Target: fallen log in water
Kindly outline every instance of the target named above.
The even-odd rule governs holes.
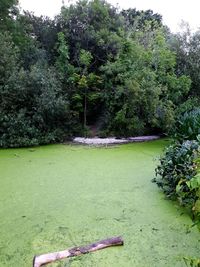
[[[109,247],[123,245],[124,242],[123,241],[122,237],[113,237],[111,238],[105,239],[89,245],[81,247],[75,247],[67,250],[56,252],[40,255],[34,257],[33,262],[33,267],[39,267],[46,264],[59,260],[66,258],[72,257],[87,253],[92,252]]]

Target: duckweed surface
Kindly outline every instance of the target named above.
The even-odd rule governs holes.
[[[122,145],[113,147],[98,148],[76,145],[53,145],[35,148],[15,149],[0,150],[0,267],[25,267],[32,266],[32,259],[35,254],[40,254],[64,249],[79,245],[83,245],[112,236],[119,235],[123,236],[125,243],[123,247],[110,248],[49,265],[49,266],[82,267],[121,267],[184,266],[183,256],[199,257],[200,235],[196,228],[190,228],[192,222],[188,215],[175,203],[166,200],[155,184],[151,183],[157,158],[166,143],[163,139],[153,142]]]

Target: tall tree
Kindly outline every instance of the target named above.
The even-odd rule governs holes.
[[[190,86],[190,79],[183,75],[178,78],[175,74],[175,54],[169,50],[162,28],[154,30],[152,34],[148,31],[139,32],[133,36],[135,38],[130,38],[124,41],[118,57],[114,62],[108,62],[102,69],[105,74],[105,88],[107,88],[105,93],[107,102],[107,107],[109,119],[107,120],[109,129],[114,129],[115,133],[122,135],[141,134],[154,129],[167,131],[173,123],[174,113],[174,107],[181,102],[181,98],[188,93]]]
[[[1,0],[0,3],[0,30],[10,30],[12,28],[13,22],[12,18],[18,13],[17,4],[18,4],[18,0]]]
[[[121,11],[121,14],[124,18],[126,27],[128,31],[133,30],[141,30],[145,29],[147,22],[150,26],[150,28],[151,30],[156,29],[162,26],[162,17],[161,15],[157,13],[153,13],[153,11],[151,10],[138,10],[130,8],[129,9]]]
[[[65,34],[68,41],[71,61],[72,65],[78,66],[80,49],[83,49],[90,52],[93,58],[91,68],[95,69],[99,67],[103,63],[105,63],[108,58],[116,55],[119,49],[120,32],[122,25],[122,21],[116,9],[106,2],[102,0],[95,0],[90,2],[86,1],[80,1],[75,5],[70,5],[69,7],[63,8],[61,14],[57,19],[57,24]]]
[[[190,94],[194,96],[200,97],[200,79],[199,75],[200,61],[200,31],[193,33],[191,31],[188,24],[187,23],[183,23],[182,27],[183,31],[182,32],[175,35],[173,37],[171,41],[171,46],[172,48],[175,52],[177,56],[177,72],[178,74],[182,74],[189,75],[191,78],[192,83],[191,88]]]

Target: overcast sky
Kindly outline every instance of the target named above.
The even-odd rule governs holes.
[[[148,9],[152,9],[155,13],[159,13],[163,16],[163,20],[166,25],[170,27],[171,30],[175,32],[180,30],[179,26],[182,20],[189,22],[192,29],[196,30],[200,25],[200,15],[199,11],[200,1],[198,0],[137,0],[107,0],[111,3],[116,6],[118,4],[122,8],[129,8],[144,9],[144,10]],[[19,0],[22,9],[32,11],[37,15],[46,15],[52,17],[59,13],[62,4],[62,0]],[[66,4],[70,1],[72,4],[76,0],[63,0]]]

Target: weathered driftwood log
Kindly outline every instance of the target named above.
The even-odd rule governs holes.
[[[123,245],[123,241],[122,237],[113,237],[111,238],[105,239],[89,245],[81,247],[75,247],[67,250],[56,252],[35,256],[33,260],[33,267],[39,267],[46,264],[59,260],[70,257],[78,256],[79,255],[84,254],[109,247],[112,246],[116,246]]]

